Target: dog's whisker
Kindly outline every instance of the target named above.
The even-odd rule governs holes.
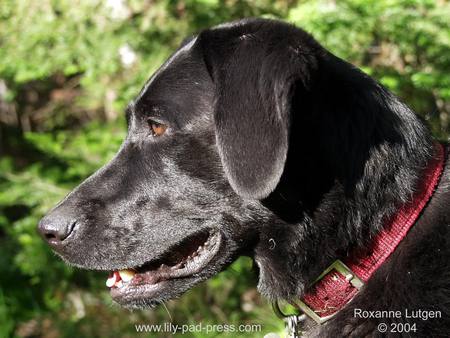
[[[162,301],[161,304],[165,309],[167,313],[169,316],[171,322],[173,322],[173,319],[169,310],[166,305],[164,301]]]

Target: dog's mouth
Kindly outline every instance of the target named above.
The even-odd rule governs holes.
[[[222,241],[222,237],[219,231],[201,232],[190,236],[181,243],[170,249],[159,259],[151,261],[137,267],[133,267],[112,272],[106,282],[107,287],[109,287],[112,298],[117,302],[123,305],[145,305],[163,300],[165,291],[175,286],[174,282],[182,282],[199,276],[215,257],[220,249]]]

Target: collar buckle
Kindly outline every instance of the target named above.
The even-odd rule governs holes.
[[[336,271],[343,275],[348,282],[354,287],[358,290],[360,290],[364,284],[352,270],[348,267],[340,260],[338,259],[327,268],[322,273],[313,283],[310,287],[316,284],[332,271]],[[299,309],[317,323],[322,324],[332,318],[338,311],[328,316],[321,317],[312,309],[305,303],[301,299],[296,303]]]

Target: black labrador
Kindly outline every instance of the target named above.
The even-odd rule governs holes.
[[[253,256],[259,275],[258,289],[270,300],[296,300],[333,261],[367,245],[383,228],[389,218],[411,199],[433,154],[433,140],[427,128],[409,108],[377,82],[353,66],[328,52],[307,33],[289,24],[265,19],[246,19],[211,28],[188,40],[161,66],[127,108],[128,135],[114,158],[80,185],[41,220],[39,230],[50,245],[68,264],[87,269],[114,271],[108,280],[113,300],[129,308],[152,306],[178,296],[198,283],[220,272],[241,255]],[[311,325],[310,336],[410,336],[442,337],[450,335],[450,211],[450,171],[446,164],[439,183],[421,215],[393,253],[345,307],[323,325]],[[440,313],[435,319],[410,318],[402,312],[401,318],[378,318],[374,310],[419,310]],[[383,334],[376,325],[416,324],[416,332],[396,333],[393,327]]]

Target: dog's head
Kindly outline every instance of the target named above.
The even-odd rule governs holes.
[[[88,269],[120,271],[110,278],[112,298],[120,304],[131,307],[150,305],[178,296],[199,282],[217,274],[240,255],[251,255],[260,238],[261,229],[282,222],[263,202],[280,182],[288,152],[290,116],[293,91],[307,86],[316,63],[315,56],[323,51],[309,35],[287,24],[265,20],[246,20],[210,29],[187,41],[171,56],[151,78],[127,109],[128,134],[116,156],[106,165],[81,184],[40,221],[39,230],[55,251],[69,264]]]

